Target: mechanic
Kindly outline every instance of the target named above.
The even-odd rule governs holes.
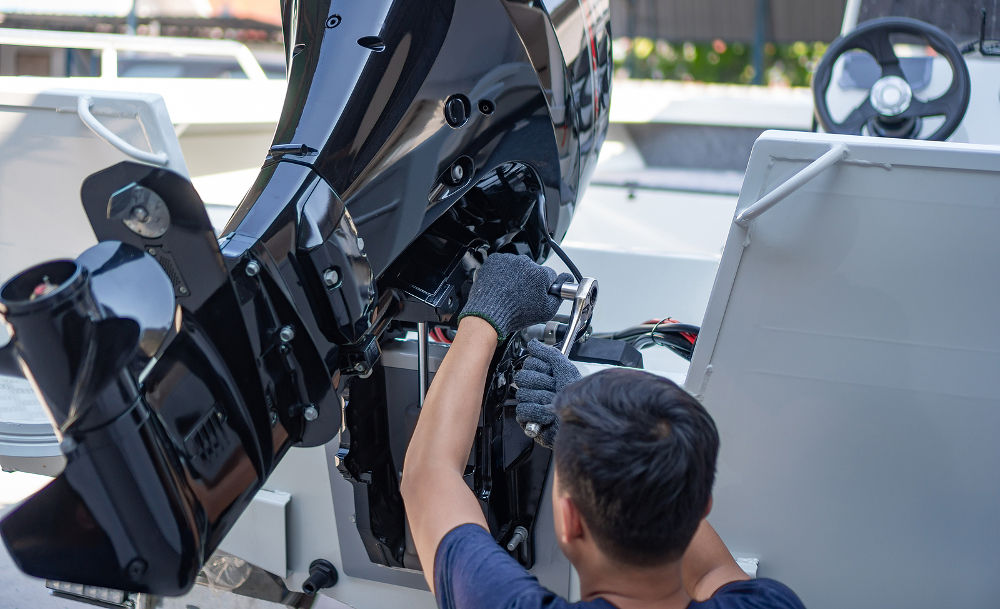
[[[546,589],[493,539],[477,499],[463,479],[477,426],[488,370],[498,344],[512,333],[553,318],[561,301],[547,292],[558,276],[524,256],[493,254],[479,270],[454,339],[429,388],[405,458],[401,489],[414,542],[427,580],[441,609],[641,608],[803,608],[793,591],[773,580],[747,578],[707,520],[719,441],[714,423],[704,407],[671,381],[636,369],[610,369],[581,379],[576,367],[556,349],[532,340],[523,369],[516,374],[519,424],[541,423],[540,444],[554,446],[555,466],[552,500],[557,543],[579,573],[581,602],[572,604]]]

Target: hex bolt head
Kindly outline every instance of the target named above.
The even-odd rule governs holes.
[[[295,331],[294,327],[290,325],[286,325],[281,328],[279,332],[279,337],[282,342],[286,343],[290,342],[294,339],[295,335]]]
[[[363,238],[359,236],[357,239],[357,245],[359,250],[364,250],[365,246],[365,242]]]
[[[540,426],[538,423],[530,422],[524,426],[524,432],[529,438],[533,438],[537,437],[540,432]]]
[[[133,558],[128,564],[126,568],[129,578],[135,581],[140,579],[145,573],[148,567],[146,561],[140,558]]]
[[[247,264],[245,268],[245,272],[247,276],[252,277],[256,276],[260,272],[261,268],[259,263],[255,260],[250,260]]]
[[[322,276],[324,284],[329,288],[333,288],[340,283],[340,276],[336,269],[331,267],[324,271]]]
[[[506,549],[510,552],[514,551],[528,536],[528,532],[524,526],[516,526],[510,539],[506,545]]]
[[[455,163],[450,170],[450,177],[451,181],[455,184],[461,183],[464,177],[465,173],[463,168],[460,163]]]
[[[319,414],[318,409],[314,406],[310,404],[303,409],[303,416],[306,421],[310,422],[314,421],[319,418]]]
[[[132,208],[131,213],[132,218],[139,222],[146,223],[149,219],[149,213],[147,209],[140,205],[138,205]]]

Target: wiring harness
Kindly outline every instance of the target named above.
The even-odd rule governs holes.
[[[649,320],[642,324],[612,333],[594,333],[594,337],[626,341],[641,350],[653,346],[661,346],[669,349],[686,360],[690,361],[693,354],[700,328],[694,325],[681,323],[671,318]]]

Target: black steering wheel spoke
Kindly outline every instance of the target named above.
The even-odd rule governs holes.
[[[909,107],[899,115],[902,118],[912,118],[947,115],[953,113],[955,109],[953,105],[946,95],[932,100],[924,101],[913,99]]]
[[[869,98],[866,97],[862,103],[849,113],[850,114],[838,124],[841,130],[836,131],[839,133],[858,135],[862,135],[862,128],[873,118],[877,115],[877,112],[871,103]]]
[[[817,120],[826,132],[854,135],[861,134],[866,124],[870,125],[872,134],[882,136],[915,137],[920,129],[902,129],[899,125],[914,124],[915,119],[932,116],[944,116],[944,121],[935,131],[922,139],[943,141],[948,138],[960,124],[968,106],[971,90],[968,68],[960,51],[952,39],[937,27],[914,19],[890,17],[868,21],[830,44],[813,77],[813,93]],[[904,74],[891,40],[892,34],[902,34],[925,41],[942,58],[951,65],[952,81],[947,91],[936,99],[924,101],[913,96],[913,85]],[[873,85],[864,102],[851,111],[845,119],[836,122],[831,116],[827,96],[832,81],[833,67],[841,56],[854,49],[860,49],[870,54],[881,67],[881,76]]]
[[[883,30],[873,30],[857,41],[857,47],[871,54],[881,68],[881,77],[890,76],[896,76],[904,78],[899,61],[892,44],[888,32]]]

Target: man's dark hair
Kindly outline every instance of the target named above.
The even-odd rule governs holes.
[[[679,559],[690,542],[708,506],[714,481],[719,441],[714,421],[701,404],[669,379],[637,370],[611,369],[584,378],[560,392],[554,403],[560,418],[560,428],[553,448],[561,487],[568,492],[601,550],[615,561],[634,566],[653,566]]]

